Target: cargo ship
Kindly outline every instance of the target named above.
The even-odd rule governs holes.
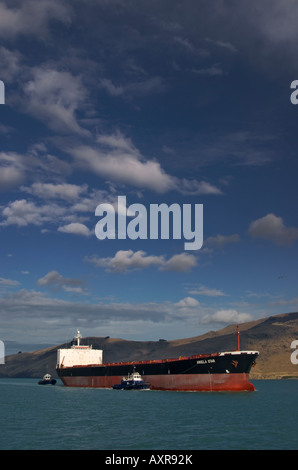
[[[150,360],[108,363],[102,361],[103,351],[99,349],[94,349],[90,346],[81,345],[80,341],[82,337],[78,330],[71,347],[66,349],[57,349],[57,373],[63,384],[70,387],[113,388],[114,384],[121,383],[122,378],[136,371],[140,373],[144,381],[150,383],[150,389],[155,390],[190,391],[254,391],[255,387],[249,380],[249,373],[259,355],[258,351],[247,350],[247,351],[240,350],[239,339],[239,330],[237,327],[237,350],[207,354],[202,354],[170,359]]]

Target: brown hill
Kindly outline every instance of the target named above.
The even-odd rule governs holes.
[[[240,324],[241,340],[241,350],[251,349],[260,351],[260,356],[255,367],[251,370],[251,378],[274,378],[293,377],[298,378],[298,365],[291,364],[291,343],[298,338],[298,312],[272,316],[255,321]],[[211,331],[203,335],[195,337],[170,341],[161,340],[157,341],[132,341],[120,339],[93,337],[84,338],[81,344],[91,344],[95,348],[103,349],[104,362],[130,361],[137,360],[168,358],[174,358],[183,355],[189,355],[236,349],[235,324],[217,331]],[[56,356],[57,349],[70,346],[68,343],[37,351],[6,356],[5,364],[0,366],[0,377],[27,377],[40,378],[46,371],[55,376]]]

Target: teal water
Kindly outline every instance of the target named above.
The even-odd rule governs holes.
[[[123,391],[99,389],[68,388],[63,386],[59,380],[55,386],[39,386],[36,379],[0,379],[0,450],[81,450],[159,450],[222,450],[247,449],[251,450],[298,449],[297,419],[298,415],[298,380],[262,381],[254,381],[256,392],[228,393],[206,393],[143,391]]]

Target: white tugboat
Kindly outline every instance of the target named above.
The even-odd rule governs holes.
[[[38,384],[43,385],[54,385],[56,384],[56,380],[54,379],[52,379],[51,375],[48,373],[44,375],[42,379],[38,382]]]

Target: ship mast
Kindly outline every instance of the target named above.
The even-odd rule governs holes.
[[[239,325],[237,325],[236,329],[236,333],[235,333],[237,336],[237,350],[240,351],[240,336]]]
[[[77,334],[75,338],[77,341],[77,346],[80,346],[80,340],[82,337],[82,335],[81,335],[79,330],[77,330]]]

